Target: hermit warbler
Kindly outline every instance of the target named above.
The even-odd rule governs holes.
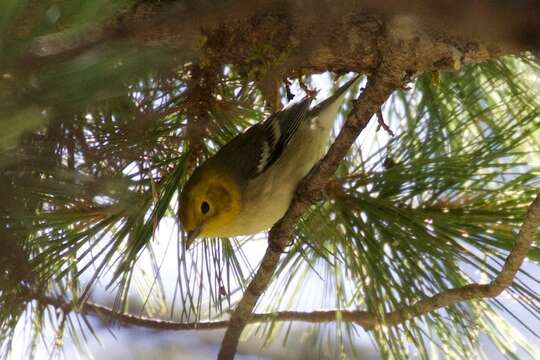
[[[346,92],[360,77],[356,77],[341,87],[331,96],[310,110],[310,106],[313,97],[309,96],[279,112],[273,114],[263,122],[253,126],[237,136],[224,146],[214,155],[196,169],[183,188],[180,205],[180,219],[183,229],[188,232],[187,249],[197,236],[210,237],[226,237],[253,234],[268,229],[283,216],[289,206],[297,185],[323,155],[330,137],[331,129]]]

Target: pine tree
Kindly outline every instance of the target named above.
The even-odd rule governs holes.
[[[0,356],[8,358],[23,325],[29,353],[43,340],[56,357],[66,337],[83,347],[87,335],[95,332],[87,316],[99,317],[107,327],[114,323],[160,330],[226,329],[219,358],[233,358],[241,334],[287,343],[292,323],[309,322],[321,356],[356,358],[354,340],[369,335],[384,358],[432,357],[475,358],[485,353],[480,338],[488,339],[507,358],[537,357],[540,316],[540,246],[539,149],[540,142],[539,69],[534,56],[539,43],[540,10],[532,3],[500,4],[487,1],[415,2],[336,1],[263,1],[255,4],[242,0],[222,2],[170,0],[107,1],[1,0],[0,25]],[[362,85],[352,90],[336,122],[336,133],[327,154],[301,183],[286,215],[267,233],[248,238],[204,239],[186,252],[178,219],[179,192],[195,167],[243,130],[324,83],[337,85],[355,74],[363,74]],[[163,249],[174,265],[176,281],[172,290],[163,281]],[[96,288],[105,288],[114,301],[101,305],[93,294]],[[507,298],[519,305],[531,318],[518,317]]]

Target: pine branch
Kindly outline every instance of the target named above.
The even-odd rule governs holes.
[[[385,74],[385,78],[375,76],[369,80],[367,86],[358,100],[355,101],[353,109],[349,115],[347,121],[326,155],[313,169],[309,175],[301,182],[297,188],[296,194],[287,212],[280,221],[273,226],[269,234],[269,245],[258,270],[245,292],[237,307],[231,316],[230,323],[225,334],[218,357],[220,359],[232,359],[235,355],[240,335],[252,316],[252,312],[259,298],[269,285],[277,266],[282,252],[291,238],[296,222],[308,206],[314,201],[319,199],[322,191],[328,180],[335,171],[339,163],[362,130],[363,130],[373,115],[383,104],[400,82],[396,77],[390,78],[391,74],[398,74],[399,71],[394,72],[385,70],[379,74]]]
[[[319,1],[292,2],[260,1],[255,7],[250,1],[239,0],[216,4],[203,3],[187,7],[179,5],[179,1],[144,1],[110,19],[77,31],[67,30],[42,36],[34,40],[26,59],[29,64],[40,63],[80,54],[91,48],[119,39],[137,47],[156,47],[174,50],[175,60],[182,64],[201,60],[251,67],[254,55],[262,42],[266,44],[264,57],[256,60],[272,67],[270,73],[281,79],[300,70],[307,74],[337,69],[369,73],[383,60],[377,47],[390,45],[397,52],[401,51],[409,53],[411,69],[428,71],[438,69],[452,70],[463,63],[479,62],[490,58],[519,52],[534,46],[535,37],[524,37],[515,42],[515,36],[523,30],[532,35],[537,26],[520,26],[510,29],[506,26],[497,26],[500,36],[494,37],[490,27],[475,26],[475,37],[471,37],[471,31],[465,31],[459,26],[441,26],[438,16],[417,10],[405,12],[408,16],[397,16],[390,10],[385,18],[381,16],[381,6],[372,13],[368,13],[354,1],[342,0],[339,5],[333,2],[327,4]],[[527,25],[533,24],[537,17],[522,8],[513,8],[512,12],[517,20],[528,19]],[[334,31],[342,32],[346,38],[351,37],[359,40],[352,42],[334,41]],[[380,27],[384,23],[400,41],[393,42]],[[312,34],[314,26],[336,30]],[[408,49],[420,47],[424,50],[410,53]],[[453,25],[462,18],[454,16],[451,20]],[[429,48],[431,56],[426,57],[424,51]],[[373,5],[373,0],[365,0],[366,5]],[[486,44],[485,38],[497,41]],[[505,34],[508,43],[500,41]],[[497,18],[505,11],[496,11]],[[499,23],[491,21],[491,25]]]
[[[68,301],[61,297],[55,297],[36,293],[29,289],[24,289],[22,295],[25,301],[34,300],[41,305],[49,306],[62,311],[65,314],[74,313],[86,315],[94,315],[107,322],[114,321],[123,326],[137,326],[157,330],[171,331],[192,330],[208,330],[223,329],[229,326],[230,322],[226,320],[218,321],[180,322],[175,321],[163,320],[142,316],[138,316],[124,313],[120,313],[109,307],[91,302],[85,302],[81,304],[77,304]],[[253,314],[248,323],[253,323],[277,321],[300,321],[312,323],[329,322],[334,321],[339,317],[344,321],[348,321],[353,322],[367,329],[373,328],[377,323],[376,318],[373,314],[363,311],[324,310],[326,311],[300,312],[296,311],[287,311],[271,313]]]
[[[462,301],[477,299],[496,297],[507,288],[511,285],[527,254],[530,249],[536,233],[540,224],[540,194],[538,194],[534,201],[530,205],[514,244],[514,246],[506,259],[503,267],[499,274],[488,284],[482,284],[474,283],[458,288],[450,289],[419,301],[412,305],[384,314],[381,324],[387,326],[394,326],[412,318],[420,316],[441,308],[450,306]]]
[[[51,306],[56,309],[61,310],[64,314],[75,313],[87,315],[95,315],[105,321],[116,321],[120,324],[126,326],[136,326],[159,330],[208,330],[224,328],[228,325],[228,321],[193,322],[189,323],[170,321],[123,313],[116,311],[112,308],[102,305],[93,303],[88,301],[81,304],[77,304],[68,301],[61,297],[56,297],[39,294],[27,288],[22,291],[21,297],[26,300],[35,300],[41,305]]]
[[[24,289],[22,297],[26,300],[35,300],[41,305],[49,306],[62,311],[65,314],[74,313],[86,315],[94,315],[106,322],[114,321],[123,326],[135,326],[164,331],[199,330],[210,330],[223,329],[229,326],[230,322],[226,320],[220,321],[210,321],[182,322],[159,319],[117,312],[112,308],[102,305],[90,302],[85,302],[81,304],[77,304],[68,301],[62,298],[39,294],[28,289]],[[339,317],[343,321],[352,322],[366,329],[372,329],[379,324],[375,315],[365,311],[329,310],[302,312],[298,311],[287,311],[271,313],[256,313],[252,315],[248,322],[253,323],[280,321],[299,321],[313,323],[329,322],[334,321]]]
[[[421,316],[440,308],[447,307],[462,301],[485,298],[495,297],[510,286],[529,250],[540,223],[540,193],[529,207],[512,250],[508,256],[501,271],[495,279],[488,284],[472,284],[459,288],[451,289],[421,300],[412,305],[387,313],[381,316],[365,311],[332,310],[305,312],[288,311],[272,313],[254,314],[247,318],[246,323],[252,323],[276,321],[300,321],[314,323],[335,321],[339,316],[343,321],[352,322],[362,327],[366,330],[371,330],[381,326],[395,326],[413,318]],[[88,302],[77,305],[62,298],[39,294],[27,288],[22,291],[21,296],[26,300],[34,300],[43,305],[51,306],[62,311],[66,314],[73,312],[90,315],[96,315],[105,320],[113,320],[127,326],[137,326],[160,330],[209,330],[226,328],[233,323],[229,321],[192,322],[188,323],[162,320],[128,314],[119,313],[108,307]]]

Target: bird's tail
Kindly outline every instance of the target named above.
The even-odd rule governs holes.
[[[337,106],[336,113],[343,101],[343,97],[348,89],[352,87],[355,84],[361,79],[361,75],[357,75],[339,88],[329,97],[314,107],[310,112],[315,116],[322,112],[328,108]]]

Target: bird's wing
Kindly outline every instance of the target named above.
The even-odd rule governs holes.
[[[253,178],[261,174],[277,161],[298,128],[300,124],[308,115],[311,99],[307,98],[279,112],[273,114],[263,122],[253,126],[243,133],[234,138],[219,151],[214,161],[222,161],[225,159],[229,160],[228,168],[233,170],[240,178],[245,179]]]
[[[262,125],[262,130],[264,134],[262,141],[262,149],[257,167],[257,175],[262,173],[272,165],[279,158],[290,141],[298,129],[301,122],[305,120],[309,112],[309,108],[312,98],[306,97],[301,101],[279,112],[275,113],[266,120]]]
[[[339,88],[332,95],[316,106],[311,110],[309,109],[313,98],[312,96],[307,96],[301,101],[285,109],[270,116],[262,125],[264,136],[259,140],[261,143],[260,150],[260,155],[255,174],[258,175],[262,173],[272,165],[281,155],[289,142],[296,132],[301,122],[319,115],[320,112],[342,97],[349,88],[361,78],[358,75]]]
[[[310,105],[313,99],[309,96],[279,112],[273,114],[263,122],[255,125],[233,139],[220,150],[213,160],[220,164],[227,163],[227,167],[237,174],[239,181],[256,177],[263,173],[280,158],[284,150],[300,126],[301,122],[318,115],[324,109],[342,96],[347,89],[360,78],[357,76],[342,86],[331,96],[310,110]]]

